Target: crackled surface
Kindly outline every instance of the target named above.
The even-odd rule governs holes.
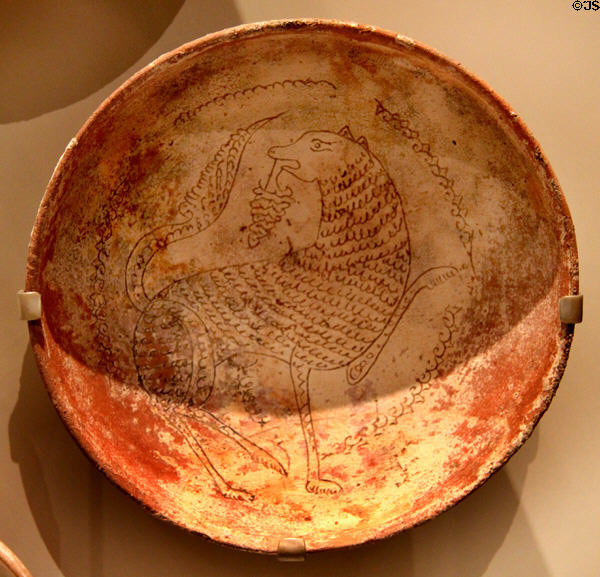
[[[410,527],[444,510],[478,486],[522,444],[549,403],[564,368],[571,334],[558,320],[558,299],[577,292],[575,237],[562,195],[539,149],[515,116],[487,89],[451,63],[410,41],[369,29],[314,22],[241,29],[184,46],[133,78],[94,115],[65,153],[48,188],[32,238],[27,288],[42,293],[43,321],[30,325],[34,350],[54,402],[78,442],[115,482],[158,514],[219,541],[273,553],[281,537],[303,537],[309,550],[357,544]]]

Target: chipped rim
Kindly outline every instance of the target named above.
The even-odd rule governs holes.
[[[564,296],[579,294],[579,269],[575,230],[567,203],[556,176],[539,144],[518,114],[487,83],[476,76],[457,61],[424,44],[392,31],[350,21],[311,19],[283,19],[245,24],[215,32],[186,43],[158,57],[130,77],[99,105],[68,145],[57,163],[42,199],[31,235],[28,253],[25,290],[36,291],[40,267],[40,237],[44,226],[60,201],[58,190],[64,168],[77,147],[78,140],[95,121],[99,115],[116,106],[134,92],[141,81],[158,72],[161,68],[193,54],[218,48],[229,43],[277,33],[298,33],[327,32],[345,36],[356,41],[369,41],[374,44],[407,52],[441,67],[456,75],[459,81],[499,113],[529,153],[532,164],[542,170],[543,178],[552,194],[551,200],[560,217],[562,231],[560,244],[569,275],[569,294]],[[565,370],[574,333],[574,325],[562,324],[552,368],[547,375],[549,386],[538,411],[527,427],[513,440],[502,460],[494,464],[475,482],[463,488],[456,496],[430,508],[427,514],[405,527],[386,527],[379,535],[342,546],[321,546],[306,551],[310,553],[322,551],[348,549],[390,537],[423,524],[450,509],[480,487],[506,464],[531,435],[539,421],[550,405]],[[153,514],[184,530],[226,547],[263,554],[277,554],[277,550],[269,551],[223,541],[199,531],[192,530],[167,517],[127,491],[117,476],[102,466],[94,451],[72,428],[67,412],[55,402],[51,378],[40,347],[32,346],[45,385],[56,409],[70,434],[92,463],[99,469],[121,490]],[[39,345],[43,340],[40,321],[28,321],[31,345]]]

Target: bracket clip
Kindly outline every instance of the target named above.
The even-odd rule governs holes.
[[[281,561],[304,561],[306,554],[306,547],[304,539],[298,538],[284,538],[279,541],[277,552],[278,558]]]
[[[38,320],[42,317],[41,299],[41,294],[34,291],[27,291],[19,290],[17,294],[20,312],[20,318],[27,321]]]
[[[559,317],[561,322],[567,324],[576,324],[582,322],[583,314],[583,295],[569,295],[561,298],[559,302]]]

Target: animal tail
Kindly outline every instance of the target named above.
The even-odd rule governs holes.
[[[126,269],[126,288],[128,296],[135,308],[142,312],[151,300],[144,288],[144,275],[148,265],[157,252],[164,249],[172,243],[198,234],[218,219],[227,204],[239,167],[243,152],[254,133],[279,115],[262,119],[245,128],[241,128],[231,135],[226,143],[221,146],[204,169],[196,183],[186,194],[178,209],[181,221],[160,226],[142,236],[136,243],[128,258]]]
[[[435,280],[441,276],[444,272],[454,277],[459,271],[454,267],[448,266],[441,266],[429,269],[418,276],[404,292],[381,334],[377,338],[361,356],[355,359],[348,365],[346,370],[347,380],[350,385],[356,384],[364,378],[375,362],[381,351],[384,347],[401,319],[417,295],[425,288],[434,288],[436,284]]]
[[[138,374],[138,381],[142,388],[155,397],[188,405],[202,405],[210,395],[214,381],[214,362],[211,342],[207,329],[197,314],[182,304],[164,299],[155,299],[141,314],[135,327],[133,345],[133,355]]]

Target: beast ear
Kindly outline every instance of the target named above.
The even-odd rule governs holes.
[[[357,139],[359,140],[355,141],[367,151],[369,151],[368,141],[367,141],[366,137],[362,136]]]
[[[342,129],[338,131],[338,135],[339,135],[348,139],[353,140],[354,140],[354,138],[352,134],[348,125],[347,125],[342,128]]]

